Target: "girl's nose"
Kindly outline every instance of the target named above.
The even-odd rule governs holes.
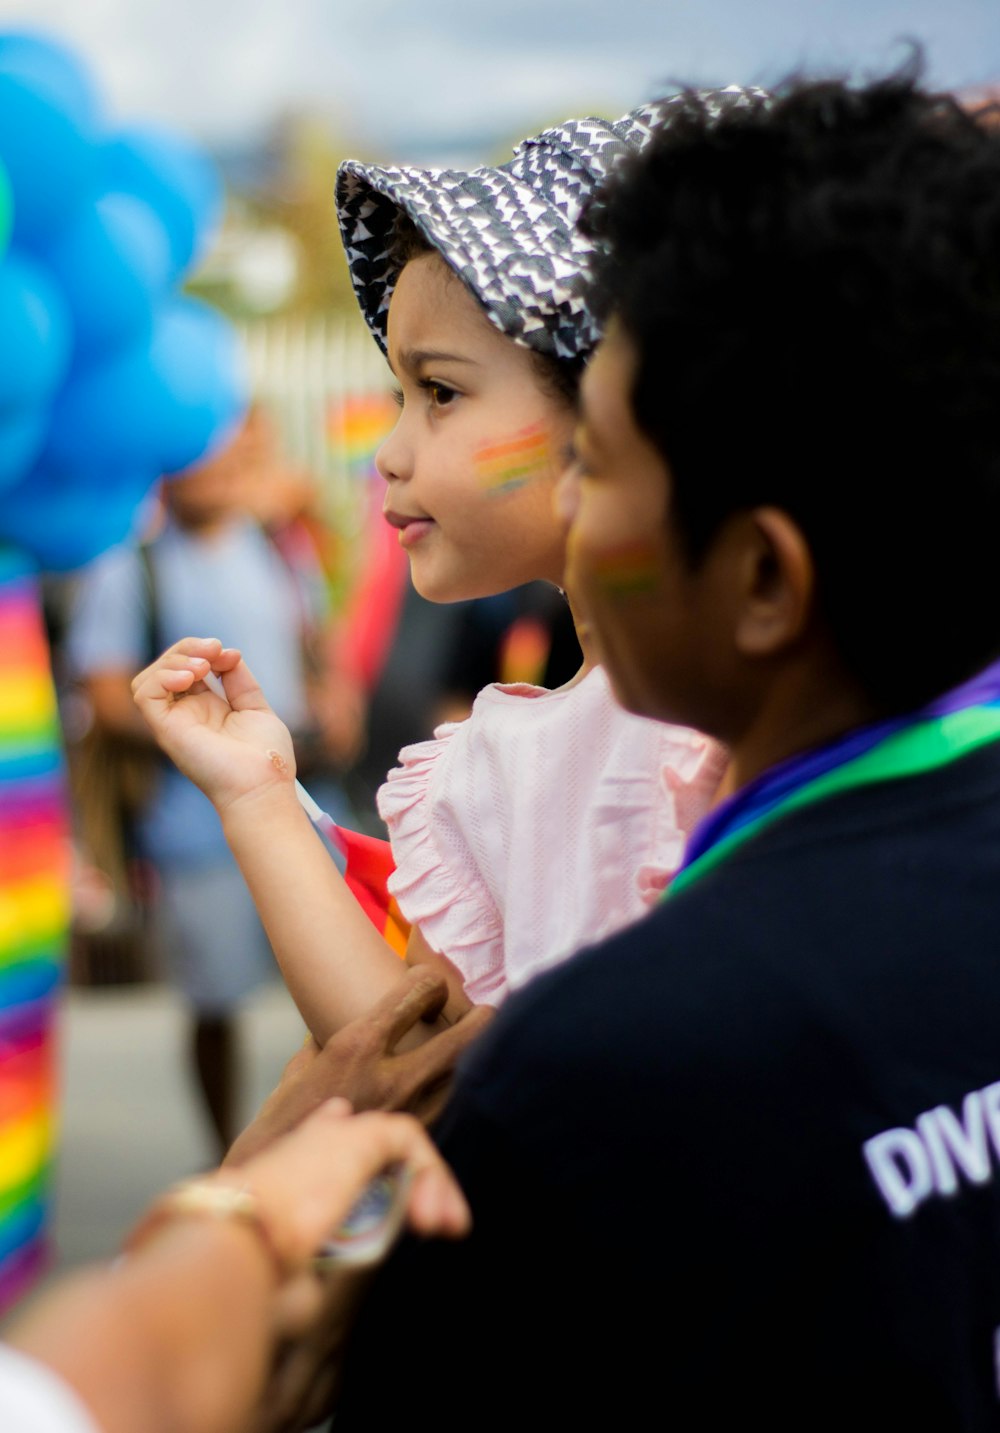
[[[400,414],[395,425],[376,451],[374,460],[377,471],[385,481],[403,480],[411,476],[412,462],[404,431],[404,415]]]

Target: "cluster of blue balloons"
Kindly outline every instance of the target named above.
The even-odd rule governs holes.
[[[244,406],[245,384],[236,337],[219,314],[180,293],[178,284],[220,216],[220,187],[211,165],[185,142],[152,128],[110,129],[87,71],[65,47],[37,34],[0,32],[0,540],[23,548],[50,571],[74,568],[129,534],[142,501],[158,477],[188,467],[231,430]]]

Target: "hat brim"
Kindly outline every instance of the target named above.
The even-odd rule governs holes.
[[[577,228],[582,210],[596,188],[623,158],[639,151],[684,96],[673,96],[646,104],[613,122],[593,117],[570,120],[518,145],[509,164],[464,171],[375,166],[348,159],[339,168],[336,189],[338,217],[353,285],[366,322],[385,353],[389,305],[401,265],[392,242],[398,216],[403,213],[465,283],[491,322],[515,342],[563,360],[585,357],[600,339],[600,325],[587,304],[592,243]],[[718,110],[766,100],[765,92],[735,87],[701,94],[703,103]]]

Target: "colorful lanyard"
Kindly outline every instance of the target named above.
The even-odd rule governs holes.
[[[823,747],[793,758],[763,774],[713,811],[693,832],[684,862],[668,889],[667,895],[681,891],[725,860],[755,834],[792,812],[848,790],[891,779],[917,775],[944,766],[985,744],[1000,739],[1000,662],[910,717],[896,718],[859,729]]]

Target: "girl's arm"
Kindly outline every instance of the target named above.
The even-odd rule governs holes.
[[[270,707],[237,649],[223,649],[218,639],[188,638],[178,642],[133,680],[133,698],[164,752],[216,805],[227,840],[247,883],[289,989],[318,1045],[363,1012],[401,980],[401,962],[361,910],[301,807],[295,792],[295,761],[289,732]],[[211,672],[222,680],[225,700],[203,680]],[[432,1027],[418,1025],[409,1038],[414,1044],[429,1036]]]

